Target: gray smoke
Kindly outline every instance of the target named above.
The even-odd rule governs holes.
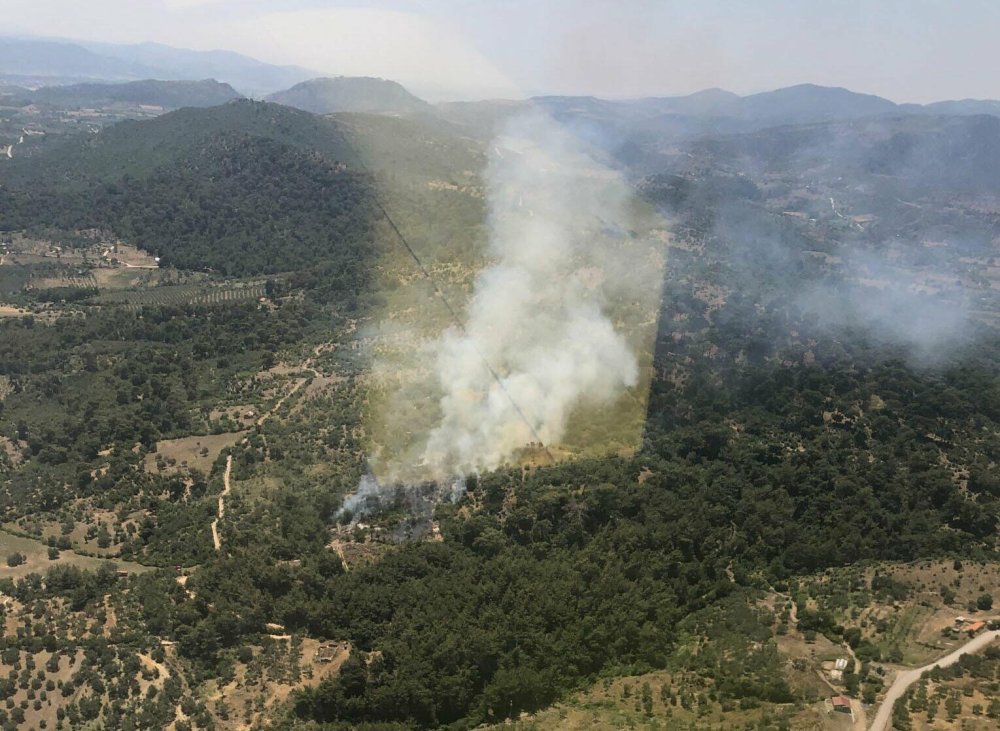
[[[799,295],[798,303],[802,310],[813,315],[821,326],[830,330],[863,329],[873,338],[886,344],[903,347],[915,363],[932,365],[948,356],[954,349],[968,342],[973,332],[968,293],[956,278],[948,275],[918,271],[892,263],[884,257],[869,253],[855,253],[846,256],[842,271],[843,280],[835,286],[830,284],[808,287]]]
[[[539,439],[547,445],[562,440],[576,407],[609,405],[640,381],[640,357],[611,311],[637,288],[650,287],[655,294],[659,271],[628,258],[623,243],[629,217],[630,190],[619,174],[595,160],[577,139],[542,112],[530,112],[511,120],[492,146],[486,178],[490,226],[489,253],[495,262],[478,274],[463,328],[448,328],[431,348],[437,353],[435,367],[440,390],[440,420],[428,436],[422,460],[434,475],[449,475],[496,468],[526,445]]]

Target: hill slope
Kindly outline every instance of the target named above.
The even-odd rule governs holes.
[[[337,112],[386,112],[401,113],[425,111],[431,109],[428,104],[410,93],[401,85],[394,81],[368,77],[337,77],[314,79],[300,83],[289,89],[269,95],[269,101],[321,114]]]
[[[218,105],[239,98],[240,94],[228,84],[209,79],[198,81],[166,81],[149,79],[140,81],[121,83],[89,83],[60,86],[43,87],[33,91],[18,91],[15,98],[37,103],[65,106],[84,106],[110,102],[125,102],[175,108],[190,106],[204,107]]]
[[[166,265],[241,275],[266,274],[303,268],[321,261],[336,260],[349,280],[358,275],[368,242],[370,188],[366,174],[352,170],[340,161],[351,157],[351,151],[336,122],[268,103],[241,101],[206,109],[187,108],[146,121],[122,123],[88,139],[76,139],[2,170],[0,230],[19,230],[48,225],[67,230],[102,228],[159,256]]]
[[[354,159],[352,149],[338,123],[305,112],[274,104],[244,100],[235,100],[227,104],[208,108],[184,108],[145,121],[124,121],[91,138],[78,140],[36,155],[30,159],[14,160],[4,170],[4,177],[13,180],[59,180],[64,184],[74,184],[94,180],[113,180],[125,175],[144,175],[159,167],[191,154],[213,138],[223,134],[272,139],[301,150],[315,151],[332,160],[350,162]]]

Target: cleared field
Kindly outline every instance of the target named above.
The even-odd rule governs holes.
[[[11,305],[4,304],[0,304],[0,317],[14,317],[18,318],[33,314],[31,312],[31,311]]]
[[[88,272],[84,272],[86,273],[61,276],[54,276],[33,278],[30,283],[30,288],[39,290],[60,288],[91,289],[97,290],[97,280]]]
[[[94,570],[105,564],[114,564],[118,569],[133,572],[143,572],[151,569],[136,563],[125,561],[101,559],[77,554],[72,551],[61,551],[58,558],[54,560],[48,560],[48,546],[40,541],[19,536],[0,530],[0,554],[4,559],[0,564],[0,577],[19,579],[30,573],[43,573],[48,567],[56,565],[74,565],[84,569]],[[16,567],[8,566],[6,558],[16,552],[25,556],[27,561]]]
[[[200,436],[192,436],[169,440],[162,440],[157,443],[156,451],[145,456],[144,468],[149,472],[159,472],[158,461],[165,462],[163,473],[174,472],[184,468],[197,469],[207,474],[223,449],[233,446],[243,436],[245,432],[226,432],[228,433]]]

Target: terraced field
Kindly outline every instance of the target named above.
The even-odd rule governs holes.
[[[216,285],[193,284],[165,286],[146,289],[108,292],[90,300],[96,304],[120,305],[133,309],[149,306],[204,305],[222,305],[242,301],[257,299],[265,296],[265,285],[263,281],[234,284]]]

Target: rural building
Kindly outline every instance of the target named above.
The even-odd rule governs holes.
[[[964,627],[964,631],[966,631],[970,636],[978,633],[985,628],[985,621],[974,621],[976,622],[971,622]]]
[[[838,658],[835,663],[835,668],[838,670],[843,671],[847,668],[848,662],[847,658]]]
[[[315,655],[315,660],[318,662],[332,662],[340,653],[344,648],[338,644],[336,645],[322,645],[317,651]]]
[[[830,700],[834,711],[850,714],[852,713],[850,699],[843,695],[839,696],[835,696]]]

